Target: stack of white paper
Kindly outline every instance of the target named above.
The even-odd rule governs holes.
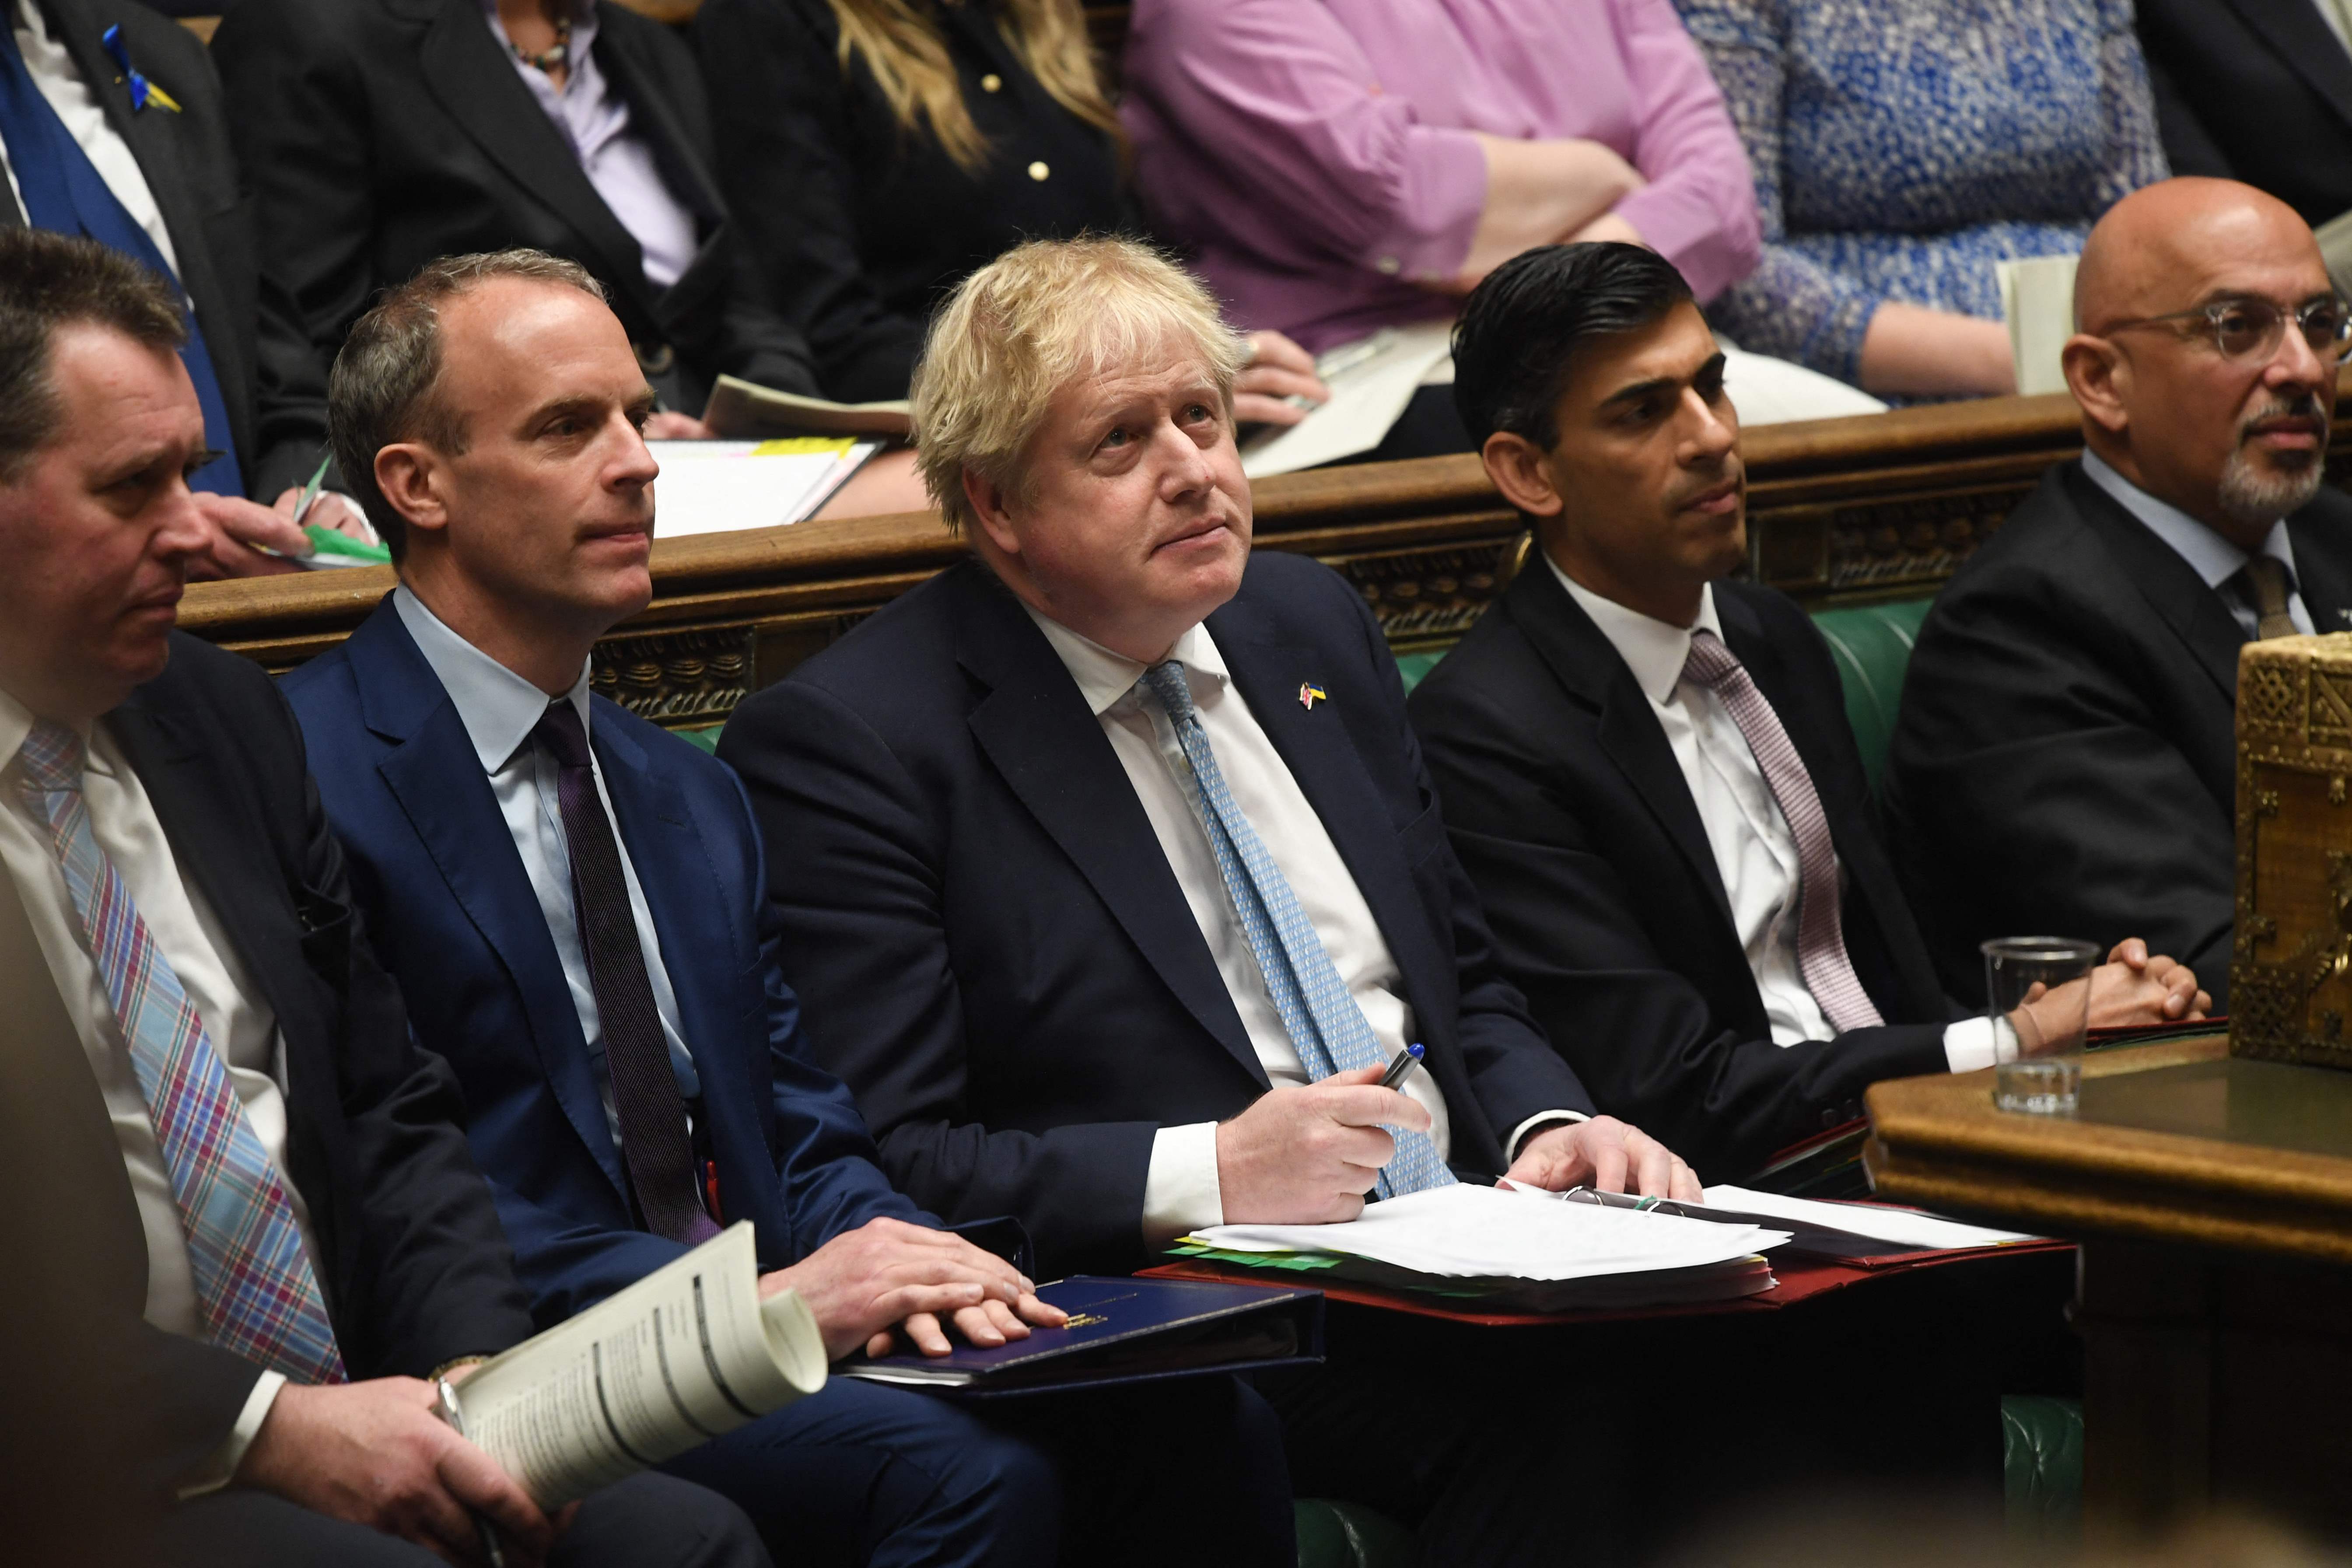
[[[1974,1226],[1909,1209],[1884,1205],[1822,1202],[1722,1184],[1704,1188],[1706,1204],[1748,1215],[1759,1215],[1897,1244],[1901,1250],[1943,1250],[1994,1247],[2043,1239],[2031,1234]]]
[[[1357,1220],[1324,1226],[1225,1225],[1198,1231],[1192,1239],[1211,1247],[1241,1252],[1319,1251],[1368,1259],[1414,1273],[1440,1278],[1552,1281],[1707,1268],[1751,1257],[1789,1238],[1784,1231],[1552,1201],[1547,1196],[1464,1184],[1433,1189],[1370,1205]]]
[[[661,470],[654,485],[656,538],[775,526],[800,521],[815,512],[882,443],[844,437],[791,438],[765,441],[656,441],[647,443]]]

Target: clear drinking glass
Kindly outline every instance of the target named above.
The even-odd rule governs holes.
[[[1988,1013],[1998,1029],[2005,1024],[2017,1032],[2019,1058],[1996,1066],[1994,1101],[1998,1109],[2032,1114],[2072,1116],[2077,1108],[2083,1047],[2087,1029],[2090,975],[2101,954],[2095,942],[2044,935],[1995,939],[1979,944],[1986,966]]]

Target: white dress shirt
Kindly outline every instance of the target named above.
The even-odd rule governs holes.
[[[1723,637],[1710,586],[1703,590],[1697,619],[1686,628],[1659,621],[1597,595],[1575,581],[1545,553],[1546,565],[1625,660],[1668,742],[1706,834],[1737,931],[1762,1001],[1773,1041],[1782,1047],[1836,1036],[1802,976],[1798,952],[1800,865],[1795,837],[1743,733],[1713,688],[1682,679],[1693,635],[1699,627]],[[1951,1023],[1943,1036],[1948,1065],[1953,1071],[1973,1070],[2015,1056],[2014,1037],[1981,1017]]]
[[[1202,727],[1234,800],[1272,856],[1386,1056],[1391,1058],[1414,1037],[1412,1013],[1401,992],[1401,974],[1374,917],[1323,824],[1233,681],[1206,626],[1195,626],[1176,641],[1171,656],[1181,662]],[[1135,790],[1269,1079],[1275,1086],[1306,1084],[1310,1079],[1270,995],[1189,794],[1189,764],[1161,705],[1136,688],[1147,667],[1101,647],[1033,610],[1029,613],[1071,674]],[[1159,1130],[1147,1174],[1143,1223],[1145,1241],[1155,1249],[1188,1231],[1223,1223],[1213,1121]],[[1441,1160],[1450,1150],[1449,1111],[1432,1073],[1411,1074],[1402,1089],[1432,1114],[1432,1141]],[[1530,1118],[1510,1135],[1510,1150],[1543,1123],[1584,1119],[1578,1113],[1556,1110]]]
[[[197,888],[184,879],[149,797],[101,721],[83,731],[89,748],[83,796],[95,842],[112,862],[153,942],[193,1005],[262,1150],[284,1179],[287,1134],[284,1047],[273,1010],[254,985],[222,922]],[[172,1180],[103,974],[79,938],[71,899],[47,825],[35,815],[11,773],[0,779],[0,860],[19,891],[30,925],[98,1082],[122,1157],[146,1239],[148,1260],[147,1322],[171,1332],[209,1341]],[[184,1495],[217,1488],[233,1473],[286,1380],[272,1370],[258,1379],[227,1439],[184,1490]],[[36,720],[21,703],[0,692],[0,757],[13,763]],[[302,1195],[287,1178],[282,1182],[306,1252],[317,1272],[318,1254]]]
[[[576,915],[567,840],[561,816],[558,766],[553,757],[531,741],[533,731],[551,701],[546,692],[478,649],[446,625],[404,584],[394,591],[395,610],[455,705],[487,777],[558,952],[615,1145],[620,1142],[620,1126],[605,1065],[600,1019]],[[692,1055],[682,1037],[677,1003],[661,953],[661,943],[592,749],[593,772],[601,803],[613,829],[645,964],[680,1093],[690,1101],[700,1092]],[[579,679],[562,699],[576,709],[585,733],[591,721],[588,667],[584,662]]]
[[[2260,615],[2250,591],[2242,584],[2223,589],[2249,562],[2249,553],[2204,523],[2138,488],[2095,454],[2086,450],[2081,458],[2084,473],[2190,565],[2208,585],[2222,593],[2223,599],[2249,641],[2257,638]],[[2273,524],[2259,552],[2282,563],[2287,574],[2287,613],[2299,633],[2312,634],[2315,626],[2300,594],[2290,533],[2283,518]]]
[[[32,0],[14,0],[6,5],[17,44],[31,78],[118,201],[152,240],[177,276],[176,252],[155,200],[131,150],[110,125],[94,89],[83,79],[62,42],[50,36],[45,17]],[[21,213],[25,203],[12,163],[7,168],[10,193]],[[7,149],[0,143],[0,163],[7,163]]]

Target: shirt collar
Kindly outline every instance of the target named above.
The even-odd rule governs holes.
[[[2084,474],[2183,559],[2210,587],[2219,587],[2244,568],[2249,554],[2220,533],[2179,509],[2140,489],[2094,453],[2085,450],[2081,459]],[[2287,569],[2290,583],[2294,582],[2294,561],[2284,519],[2273,524],[2262,545],[2261,553],[2278,559]]]
[[[1612,644],[1631,670],[1643,692],[1654,703],[1663,705],[1671,698],[1687,662],[1692,637],[1696,629],[1706,628],[1720,638],[1722,632],[1709,584],[1703,588],[1698,615],[1691,626],[1680,627],[1654,618],[1600,595],[1574,581],[1538,546],[1547,566]]]
[[[1129,696],[1148,667],[1089,640],[1024,603],[1023,607],[1047,639],[1078,687],[1091,712],[1098,718]],[[1169,656],[1182,664],[1196,699],[1206,695],[1205,688],[1221,688],[1230,680],[1229,670],[1204,624],[1197,624],[1177,638]]]
[[[446,626],[404,583],[394,590],[394,608],[457,710],[486,774],[499,772],[530,736],[551,700],[547,693],[473,646]],[[580,677],[564,697],[578,711],[585,733],[591,721],[588,699],[589,667],[584,660]]]
[[[39,718],[6,691],[0,691],[0,770],[13,763]],[[86,768],[110,776],[112,768],[98,752],[94,745],[96,726],[89,721],[71,726],[84,742]]]

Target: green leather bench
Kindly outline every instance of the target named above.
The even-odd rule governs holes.
[[[1874,792],[1893,731],[1906,663],[1931,599],[1917,598],[1859,606],[1835,606],[1814,611],[1813,619],[1829,644],[1842,680],[1848,717]],[[1408,694],[1444,656],[1444,649],[1406,652],[1397,655],[1398,668]]]

